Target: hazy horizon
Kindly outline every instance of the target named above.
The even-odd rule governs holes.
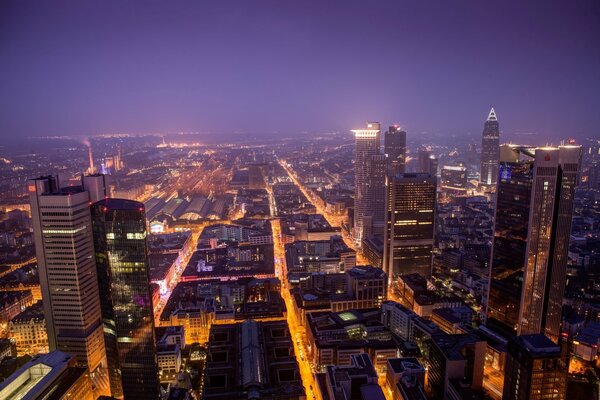
[[[483,3],[479,1],[421,3],[405,1],[358,2],[344,1],[291,3],[268,0],[253,2],[140,2],[3,1],[0,5],[0,58],[4,73],[0,75],[0,137],[7,141],[14,137],[73,135],[91,136],[101,132],[160,132],[197,131],[225,137],[228,132],[269,137],[275,132],[292,135],[304,132],[346,132],[370,120],[401,124],[409,133],[432,132],[443,135],[479,134],[490,107],[497,109],[502,131],[509,135],[518,132],[533,132],[555,141],[565,137],[595,136],[600,120],[596,107],[600,102],[600,3],[588,0],[574,3],[564,1]]]

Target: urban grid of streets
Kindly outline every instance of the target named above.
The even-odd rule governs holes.
[[[308,399],[321,400],[314,372],[314,366],[309,358],[308,345],[306,338],[306,328],[297,319],[288,285],[285,261],[285,246],[282,241],[280,221],[275,215],[275,204],[272,189],[267,184],[266,188],[268,193],[271,207],[271,220],[274,248],[274,259],[275,273],[281,282],[281,295],[284,300],[287,311],[287,320],[302,381]],[[309,188],[301,182],[296,173],[286,161],[280,159],[279,162],[292,182],[297,186],[308,200],[315,206],[317,213],[322,214],[332,227],[341,227],[341,233],[346,245],[356,251],[357,265],[365,265],[369,263],[365,258],[349,233],[343,226],[343,217],[327,211],[319,197]],[[162,295],[159,302],[155,308],[155,325],[160,326],[160,316],[174,288],[179,281],[184,269],[196,248],[199,236],[203,228],[212,223],[207,223],[197,227],[192,232],[190,251],[182,258],[176,271],[176,275],[166,293]],[[393,393],[386,383],[385,374],[380,374],[379,383],[387,399],[393,399]],[[497,384],[489,385],[494,381],[493,377],[486,374],[485,384],[495,397],[498,393]],[[388,299],[402,302],[401,298],[394,292],[393,287],[388,287]],[[235,218],[233,217],[223,223],[231,222]]]
[[[281,241],[279,220],[274,219],[272,223],[275,247],[275,252],[276,272],[282,282],[282,296],[285,301],[288,312],[288,323],[298,361],[302,379],[308,398],[321,399],[318,390],[314,390],[315,384],[315,377],[313,373],[313,367],[307,357],[307,349],[305,327],[298,323],[295,315],[290,293],[287,287],[287,275],[284,270],[285,260],[285,250]],[[279,160],[280,164],[284,169],[292,181],[316,208],[318,213],[323,215],[330,225],[334,227],[342,227],[342,236],[347,246],[355,250],[357,259],[357,265],[364,265],[368,263],[348,233],[342,226],[342,217],[330,213],[323,207],[319,198],[299,180],[296,174],[284,160]],[[379,382],[387,399],[392,400],[393,396],[391,390],[386,384],[385,375],[379,375]]]

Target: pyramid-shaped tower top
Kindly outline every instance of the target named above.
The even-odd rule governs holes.
[[[497,121],[497,118],[496,113],[493,107],[492,107],[490,111],[488,116],[487,121]]]

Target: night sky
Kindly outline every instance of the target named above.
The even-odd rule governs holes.
[[[503,133],[530,132],[545,138],[600,136],[600,1],[586,1],[361,1],[124,1],[1,1],[0,9],[0,138],[52,135],[89,135],[112,132],[200,131],[211,134],[256,133],[267,135],[309,132],[346,131],[369,120],[400,124],[412,134],[423,132],[446,134],[480,133],[490,105],[496,108]]]

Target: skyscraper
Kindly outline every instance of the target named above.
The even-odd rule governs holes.
[[[90,214],[90,194],[83,185],[61,188],[56,177],[46,176],[31,180],[28,186],[30,197],[32,221],[43,302],[50,351],[58,350],[74,355],[80,365],[88,367],[90,371],[96,370],[105,359],[105,354],[98,287],[96,272]]]
[[[581,158],[581,146],[562,146],[558,148],[545,147],[536,149],[529,226],[529,237],[527,249],[527,257],[521,302],[519,334],[543,333],[556,343],[559,339],[563,300],[566,281],[566,272],[575,194]]]
[[[490,267],[490,283],[487,302],[488,325],[496,327],[511,333],[528,334],[543,333],[556,343],[560,333],[561,312],[566,276],[566,267],[573,208],[573,199],[577,183],[581,154],[580,146],[568,146],[535,148],[510,145],[503,145],[500,152],[500,163],[493,245]]]
[[[482,137],[481,165],[480,176],[480,183],[484,185],[491,186],[497,184],[498,174],[499,148],[499,123],[494,108],[492,108],[484,125]]]
[[[400,129],[398,125],[394,125],[389,127],[388,131],[385,132],[384,139],[384,151],[388,158],[389,169],[388,170],[388,174],[392,176],[398,173],[405,173],[406,149],[406,132]]]
[[[438,164],[438,159],[431,153],[431,149],[428,147],[423,147],[419,150],[418,157],[418,171],[416,172],[423,173],[427,173],[433,176],[437,176]]]
[[[356,146],[355,171],[355,193],[354,216],[354,237],[357,243],[361,243],[363,238],[370,234],[382,234],[384,225],[385,193],[386,160],[380,151],[380,124],[376,122],[368,122],[366,129],[353,130]]]
[[[146,238],[146,223],[144,205],[136,201],[119,199],[104,199],[92,205],[92,221],[98,281],[100,290],[102,315],[111,388],[114,398],[124,395],[125,399],[150,399],[154,400],[159,398],[159,385],[154,332],[153,308],[149,291],[149,269]]]
[[[562,400],[566,399],[568,361],[562,353],[560,346],[554,343],[542,334],[511,337],[508,342],[508,347],[502,400],[527,400],[550,399]]]
[[[421,173],[406,173],[397,175],[388,182],[387,207],[387,222],[384,234],[384,268],[391,282],[398,275],[417,273],[426,278],[431,275],[436,199],[436,178],[429,174]]]

